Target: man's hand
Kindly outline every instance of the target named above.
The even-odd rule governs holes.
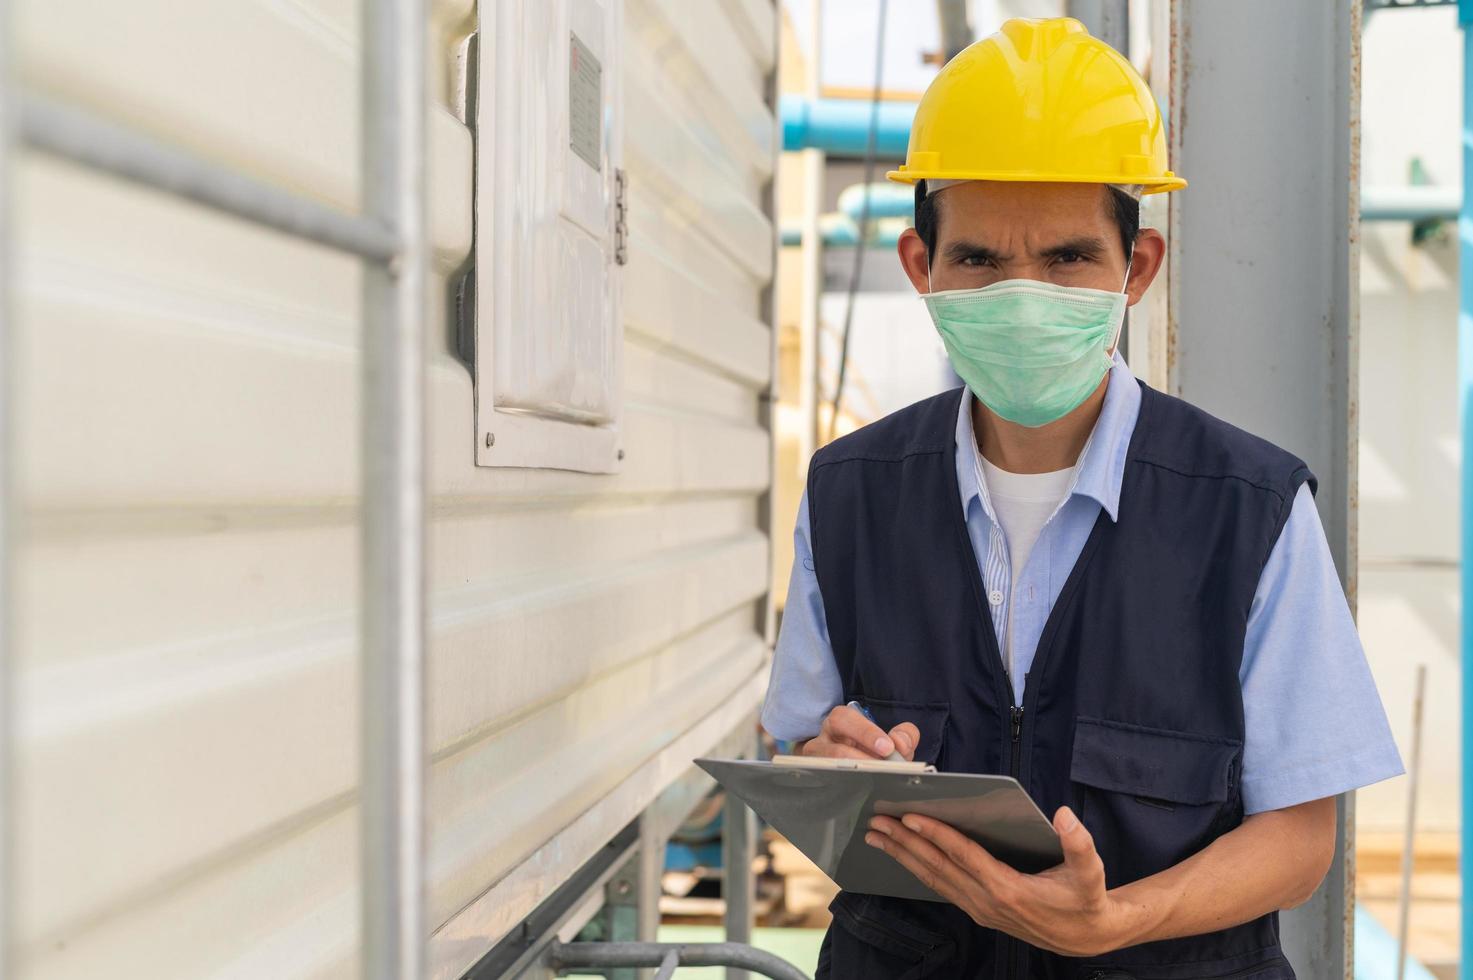
[[[825,718],[819,735],[800,744],[797,751],[799,755],[863,759],[886,759],[893,748],[908,760],[912,760],[920,737],[917,727],[910,723],[902,723],[887,733],[854,709],[843,705],[833,708]]]
[[[1202,934],[1249,922],[1270,911],[1300,905],[1314,893],[1334,858],[1337,800],[1331,796],[1274,811],[1258,812],[1199,852],[1154,875],[1105,891],[1104,868],[1090,835],[1066,806],[1058,809],[1053,821],[1066,858],[1062,865],[1036,875],[1021,874],[991,857],[983,848],[943,823],[915,814],[904,815],[903,822],[877,816],[865,840],[892,856],[932,889],[967,912],[977,922],[1064,955],[1090,956],[1145,942]]]
[[[928,887],[966,912],[977,924],[1005,932],[1032,945],[1067,956],[1094,956],[1118,947],[1117,927],[1123,925],[1121,911],[1106,889],[1103,864],[1089,833],[1067,806],[1059,808],[1053,822],[1064,851],[1064,864],[1038,874],[1022,874],[992,857],[985,849],[946,824],[917,814],[907,814],[900,820],[877,815],[865,840],[896,859]]]

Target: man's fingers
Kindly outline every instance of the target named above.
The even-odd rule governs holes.
[[[884,834],[876,831],[871,831],[865,836],[866,843],[878,848],[893,858],[922,883],[943,898],[957,905],[962,905],[963,896],[957,889],[903,846]]]
[[[823,731],[835,742],[844,742],[864,750],[869,758],[886,758],[895,746],[884,731],[857,711],[846,706],[837,706],[829,712],[823,724]]]
[[[872,830],[866,834],[865,842],[880,849],[897,861],[927,887],[954,904],[961,905],[966,897],[958,879],[946,873],[948,863],[946,856],[917,836],[908,832],[897,822],[892,821],[885,830]],[[881,825],[878,819],[874,825]]]
[[[806,754],[831,758],[838,758],[864,760],[874,760],[873,754],[843,742],[834,742],[824,738],[818,738],[811,743],[812,747]]]
[[[917,726],[908,722],[904,722],[891,729],[889,735],[895,745],[896,750],[908,760],[913,760],[920,738],[920,734]]]
[[[902,821],[904,826],[932,843],[954,862],[991,889],[1017,875],[1016,871],[994,858],[981,846],[945,823],[917,814],[907,814]]]
[[[928,887],[949,898],[953,893],[967,895],[967,886],[987,888],[988,882],[955,861],[927,838],[915,832],[902,821],[886,817],[876,817],[870,826],[888,838],[894,847],[908,854],[916,865],[925,869],[927,875],[921,879]],[[933,881],[944,882],[949,891],[937,886]],[[886,853],[899,858],[895,851],[887,849]],[[908,866],[915,874],[914,867]]]
[[[1084,880],[1092,882],[1094,874],[1103,878],[1103,865],[1093,841],[1092,836],[1068,806],[1061,806],[1056,813],[1052,823],[1059,836],[1064,855],[1064,865],[1070,870],[1087,876]]]

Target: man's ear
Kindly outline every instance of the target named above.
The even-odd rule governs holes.
[[[1159,272],[1164,261],[1166,244],[1164,237],[1159,231],[1153,228],[1145,228],[1140,231],[1136,240],[1126,287],[1128,298],[1128,305],[1133,306],[1140,300]]]
[[[929,261],[925,245],[914,228],[908,228],[900,236],[897,245],[897,251],[902,268],[918,293],[924,294],[930,292],[929,277]]]

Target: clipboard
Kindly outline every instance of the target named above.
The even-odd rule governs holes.
[[[871,819],[878,814],[898,818],[907,813],[919,813],[947,823],[983,846],[991,855],[1023,873],[1041,872],[1062,862],[1064,854],[1052,825],[1016,780],[1008,776],[937,772],[922,764],[877,762],[860,766],[835,765],[832,761],[789,758],[778,764],[748,760],[696,759],[697,764],[784,836],[845,891],[940,902],[941,898],[890,856],[863,842]]]

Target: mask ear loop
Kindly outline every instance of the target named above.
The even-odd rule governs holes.
[[[1109,348],[1112,358],[1115,351],[1117,351],[1125,317],[1125,310],[1122,309],[1121,316],[1115,327],[1112,339]],[[1131,269],[1133,262],[1133,248],[1127,260],[1127,267],[1121,291],[1122,294],[1127,294]]]

